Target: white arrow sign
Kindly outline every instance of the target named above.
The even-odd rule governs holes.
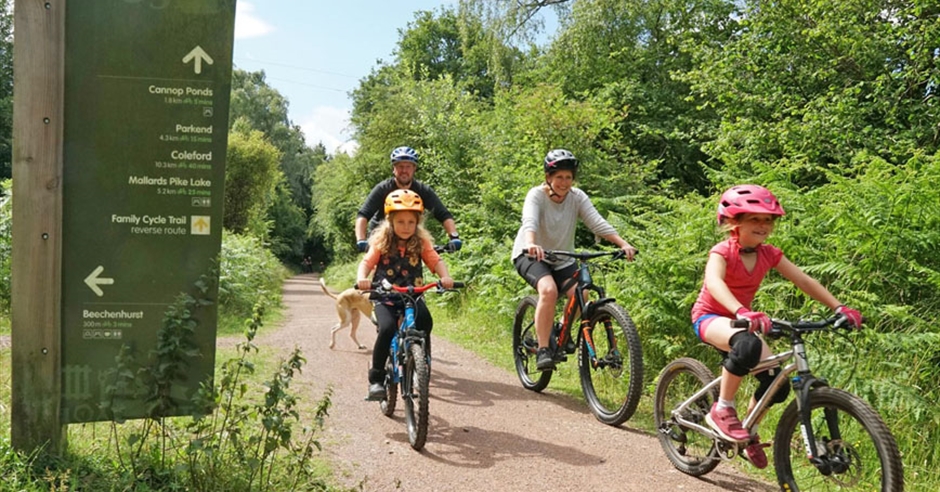
[[[98,285],[109,285],[114,284],[114,278],[99,278],[98,275],[102,273],[104,269],[103,265],[98,267],[92,271],[90,275],[85,278],[84,281],[98,297],[102,297],[104,293]]]
[[[212,59],[198,44],[194,49],[184,56],[182,60],[184,64],[194,60],[194,70],[196,74],[201,74],[202,68],[202,63],[204,62],[211,66],[214,63]]]

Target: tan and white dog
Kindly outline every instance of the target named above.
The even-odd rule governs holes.
[[[367,293],[363,293],[353,288],[347,289],[338,294],[334,294],[328,290],[324,280],[321,278],[320,283],[323,290],[327,295],[335,299],[335,307],[339,319],[339,323],[331,328],[331,340],[328,348],[333,349],[335,345],[335,338],[337,333],[348,326],[350,327],[350,337],[359,349],[367,349],[357,340],[357,331],[361,313],[367,317],[371,316],[373,307]]]

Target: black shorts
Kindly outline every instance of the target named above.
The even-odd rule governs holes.
[[[543,261],[536,261],[525,254],[522,254],[513,261],[516,271],[528,284],[537,289],[537,284],[540,279],[548,274],[552,276],[559,291],[563,295],[572,286],[575,281],[575,275],[577,271],[577,266],[574,262],[558,270],[553,270],[550,264]]]

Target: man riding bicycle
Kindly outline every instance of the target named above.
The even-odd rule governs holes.
[[[414,179],[419,160],[417,152],[412,147],[402,146],[394,149],[390,155],[393,177],[376,184],[357,213],[355,228],[357,247],[360,252],[364,252],[368,249],[367,234],[385,219],[384,205],[386,198],[393,190],[408,189],[414,191],[422,200],[426,211],[441,223],[449,238],[447,249],[451,251],[457,251],[461,249],[462,244],[452,215],[429,185]]]

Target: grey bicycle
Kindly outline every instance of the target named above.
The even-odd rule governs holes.
[[[796,397],[783,411],[776,428],[772,450],[776,474],[781,489],[787,492],[845,490],[901,492],[904,484],[902,464],[895,438],[878,414],[866,401],[851,393],[832,387],[812,373],[803,336],[809,333],[848,327],[844,316],[839,315],[820,321],[790,321],[774,319],[768,338],[790,338],[791,349],[774,355],[760,362],[751,374],[778,367],[789,360],[794,359],[779,371],[768,390],[752,411],[743,418],[742,426],[752,432],[762,420],[776,392],[791,383]],[[747,443],[727,441],[718,435],[704,420],[717,396],[720,380],[702,362],[689,358],[681,358],[670,363],[661,371],[655,392],[654,415],[660,443],[671,463],[681,472],[694,476],[702,476],[715,469],[721,461],[729,461],[742,454]]]

